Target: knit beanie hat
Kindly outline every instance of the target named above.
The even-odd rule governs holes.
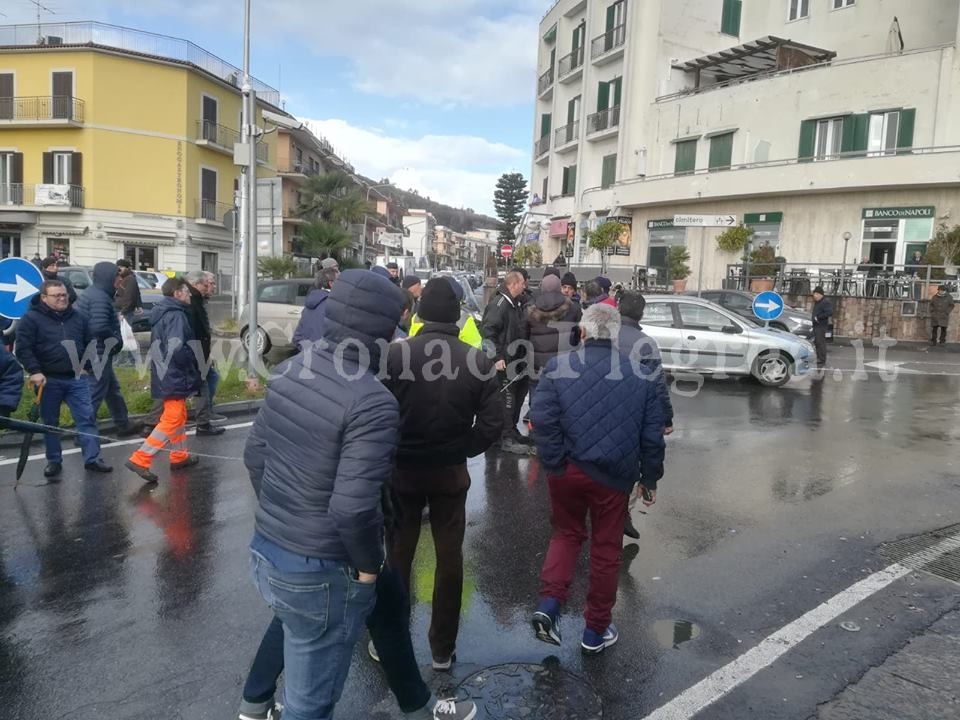
[[[421,284],[421,279],[417,276],[413,274],[409,274],[404,276],[401,286],[404,289],[409,289],[417,285]]]
[[[561,285],[573,287],[575,291],[578,286],[576,277],[573,272],[568,272],[563,275],[561,281]]]
[[[544,276],[541,282],[540,288],[543,293],[555,293],[560,292],[561,286],[560,278],[553,274]]]
[[[609,294],[612,285],[611,281],[607,278],[602,276],[598,276],[595,280],[603,289],[605,293]]]
[[[555,267],[551,266],[545,269],[543,273],[543,279],[549,275],[555,275],[559,279],[561,274],[559,269]]]
[[[460,317],[460,307],[451,283],[444,278],[440,277],[428,281],[422,292],[418,312],[420,319],[425,322],[444,323],[452,324],[457,322]]]

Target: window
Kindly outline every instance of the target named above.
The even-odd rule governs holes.
[[[575,194],[576,188],[577,166],[575,165],[563,167],[562,185],[561,194],[566,196]]]
[[[11,205],[17,205],[22,204],[23,160],[23,153],[0,153],[0,204]]]
[[[733,141],[734,133],[731,132],[713,136],[710,140],[709,170],[725,170],[731,168],[732,157]]]
[[[625,0],[619,0],[608,7],[606,15],[606,30],[608,33],[625,24],[625,18],[626,4]]]
[[[870,156],[893,154],[897,148],[900,120],[900,111],[895,111],[869,115],[868,143],[867,149]]]
[[[124,257],[132,263],[134,270],[141,271],[153,271],[158,266],[157,261],[157,248],[153,246],[141,246],[125,245],[124,250]]]
[[[620,106],[622,91],[622,77],[618,77],[608,82],[600,82],[598,86],[598,96],[597,111],[602,112]]]
[[[201,252],[201,269],[206,272],[217,274],[218,272],[218,264],[219,254],[216,252]]]
[[[551,130],[551,126],[552,116],[550,113],[545,113],[541,115],[541,131],[540,136],[541,138],[549,136]]]
[[[691,174],[695,171],[697,151],[697,140],[693,139],[675,143],[676,147],[675,170],[675,174]]]
[[[617,156],[615,153],[610,155],[605,156],[602,161],[601,188],[608,188],[616,182],[616,174]]]
[[[299,306],[304,306],[307,297],[314,287],[312,283],[301,283],[296,286],[296,295],[294,303]]]
[[[267,303],[290,304],[290,285],[286,284],[277,284],[275,285],[266,285],[261,287],[258,299],[259,302]]]
[[[70,70],[66,72],[52,72],[52,117],[56,119],[72,119],[73,115],[73,74]]]
[[[653,302],[647,304],[644,310],[642,324],[665,327],[672,327],[674,324],[673,309],[671,303],[661,302]]]
[[[69,239],[59,238],[47,238],[47,251],[46,256],[52,256],[56,257],[65,264],[69,263],[70,255],[70,243]]]
[[[814,160],[825,160],[835,158],[841,151],[843,118],[830,118],[816,121],[816,130]]]
[[[679,306],[683,327],[687,328],[717,332],[722,332],[723,328],[733,325],[733,321],[721,313],[708,307],[686,303],[680,303]]]
[[[789,4],[789,11],[788,20],[792,21],[808,17],[809,15],[809,0],[788,0]]]
[[[80,153],[70,152],[45,152],[43,156],[43,166],[42,170],[43,184],[50,184],[82,186],[82,157]]]
[[[13,119],[14,97],[14,73],[0,73],[0,119]]]
[[[218,102],[216,98],[206,95],[202,95],[202,139],[210,142],[217,143],[218,139]]]
[[[205,168],[201,168],[201,207],[200,218],[208,220],[217,220],[217,186],[218,174],[216,170]]]
[[[721,23],[721,32],[728,35],[738,37],[740,33],[740,29],[742,6],[742,0],[724,0],[723,5]]]
[[[544,177],[542,187],[542,193],[541,198],[545,203],[549,198],[548,194],[549,190],[549,177]]]
[[[833,0],[833,9],[842,9],[842,8],[854,6],[857,0]]]
[[[53,154],[53,184],[67,185],[71,184],[72,153],[65,153],[57,152]]]
[[[726,293],[723,300],[722,305],[735,312],[742,314],[746,313],[752,315],[753,313],[753,304],[751,299],[747,296],[734,293]]]

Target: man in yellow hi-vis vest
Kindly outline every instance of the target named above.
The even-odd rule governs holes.
[[[461,341],[472,347],[480,349],[482,345],[482,337],[473,315],[462,305],[464,298],[464,291],[456,278],[448,276],[447,278],[453,288],[458,300],[461,304],[460,315],[457,325],[460,331],[458,336]],[[414,315],[411,322],[409,336],[414,337],[420,332],[424,324],[417,315]]]

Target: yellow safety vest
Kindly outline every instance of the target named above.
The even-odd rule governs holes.
[[[458,336],[461,341],[479,350],[482,346],[482,337],[478,328],[476,322],[471,314],[466,312],[461,312],[461,316],[457,324],[460,331]],[[417,335],[423,327],[424,324],[415,313],[411,320],[411,324],[409,333],[409,337],[413,337]]]

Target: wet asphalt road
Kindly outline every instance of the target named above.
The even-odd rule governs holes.
[[[642,539],[627,547],[615,620],[621,631],[621,643],[599,658],[582,658],[578,645],[585,582],[580,581],[564,620],[565,644],[558,652],[533,640],[527,623],[549,534],[548,501],[537,461],[493,452],[472,461],[465,554],[467,574],[457,680],[485,667],[507,662],[540,663],[555,653],[562,667],[590,682],[603,700],[606,720],[640,719],[775,631],[888,562],[876,553],[879,543],[960,522],[960,468],[956,456],[960,367],[949,357],[904,353],[865,373],[864,380],[799,381],[777,391],[744,380],[708,381],[695,396],[675,395],[677,431],[668,441],[668,468],[656,507],[635,518]],[[248,579],[246,547],[252,531],[253,495],[239,459],[247,431],[237,427],[218,439],[190,439],[193,449],[211,456],[189,474],[167,476],[153,493],[123,469],[107,477],[83,475],[78,455],[67,457],[63,482],[44,486],[41,460],[30,462],[20,491],[12,492],[13,466],[0,467],[0,703],[5,719],[234,718],[242,681],[269,615]],[[895,582],[849,612],[863,630],[853,634],[829,625],[697,717],[704,718],[810,718],[818,707],[960,603],[957,585],[922,572]],[[359,645],[337,719],[392,718],[397,712],[378,671]],[[423,534],[416,573],[413,633],[420,661],[429,661],[425,630],[432,584],[429,533]],[[883,381],[880,370],[905,361],[939,364],[912,375],[910,363],[894,382]],[[104,451],[118,469],[133,447],[125,445]],[[836,352],[831,366],[852,368],[852,352]]]

